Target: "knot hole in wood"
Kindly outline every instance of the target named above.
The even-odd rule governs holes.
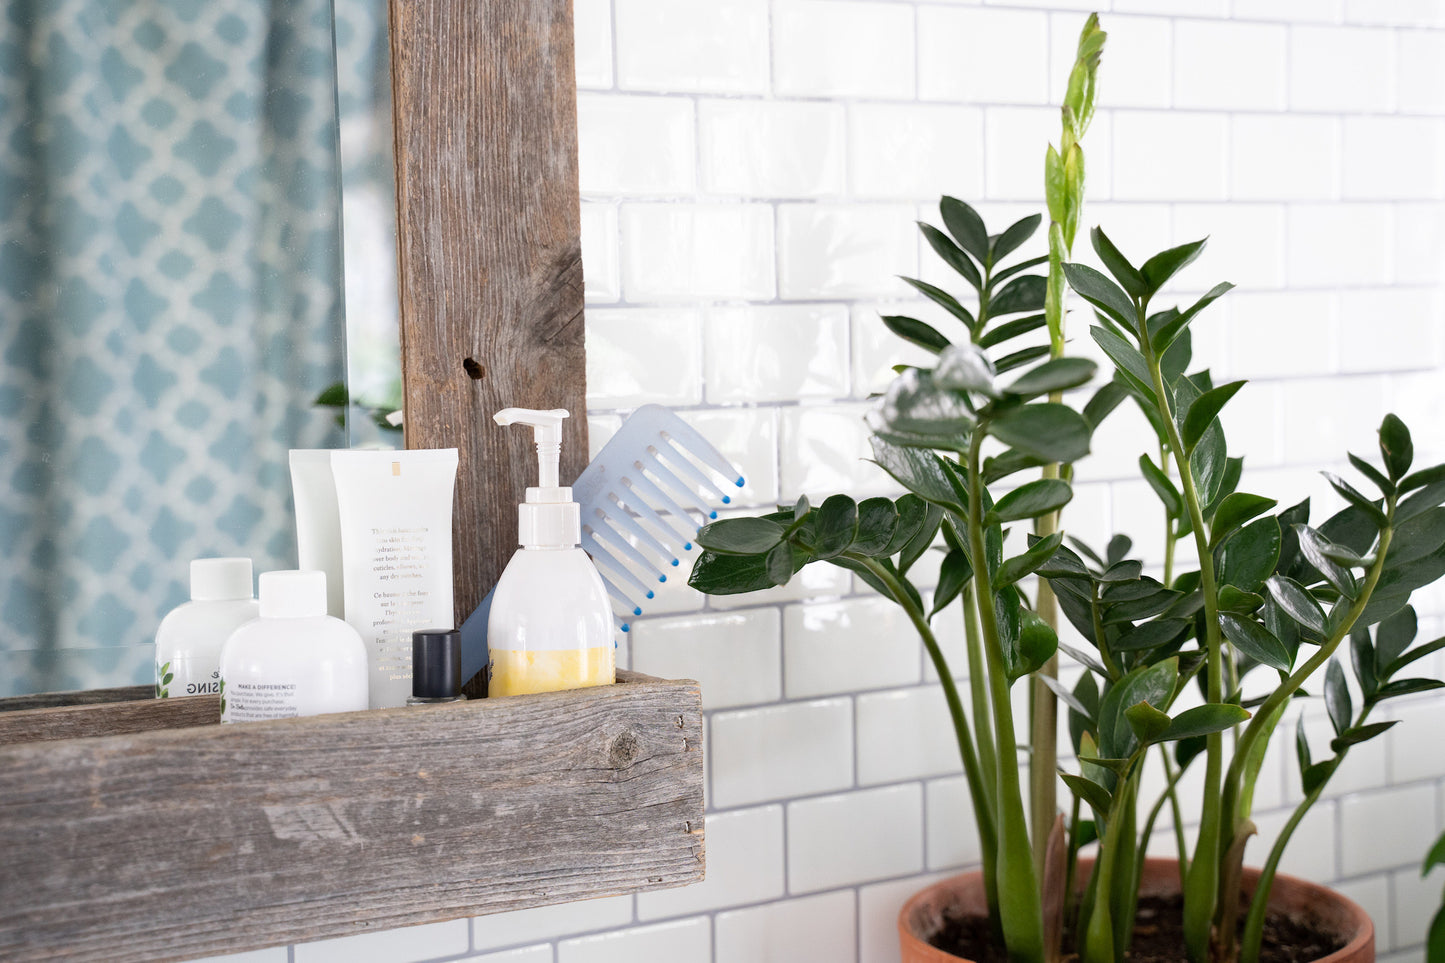
[[[640,741],[633,730],[627,729],[613,739],[609,748],[609,763],[615,769],[623,769],[631,765],[636,759],[639,754],[641,747]]]
[[[484,367],[472,358],[468,357],[462,361],[462,366],[468,377],[474,380],[481,380],[485,375],[485,371]]]

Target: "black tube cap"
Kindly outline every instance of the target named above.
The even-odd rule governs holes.
[[[413,632],[413,698],[449,698],[457,696],[461,689],[461,635],[457,629],[426,629]]]

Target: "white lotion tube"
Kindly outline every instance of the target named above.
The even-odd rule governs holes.
[[[290,450],[289,459],[295,509],[299,570],[323,571],[326,575],[327,615],[337,618],[344,618],[344,587],[340,528],[336,488],[333,480],[331,464],[332,451],[328,449]]]
[[[397,451],[335,451],[330,454],[340,521],[345,617],[367,643],[370,671],[370,707],[401,707],[412,694],[412,633],[419,629],[453,628],[452,507],[458,461],[457,449]]]

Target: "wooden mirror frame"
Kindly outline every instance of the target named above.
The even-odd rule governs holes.
[[[397,205],[398,269],[406,448],[458,447],[460,460],[453,525],[455,605],[460,624],[496,582],[515,548],[516,506],[535,472],[530,432],[499,428],[491,416],[503,407],[566,408],[571,414],[564,431],[560,477],[573,480],[588,462],[573,17],[572,0],[389,0]]]

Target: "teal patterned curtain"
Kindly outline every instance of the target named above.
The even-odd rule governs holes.
[[[250,555],[258,571],[295,565],[286,452],[291,447],[333,447],[345,441],[331,415],[311,404],[321,389],[344,378],[336,73],[330,0],[8,0],[0,27],[0,694],[150,682],[152,637],[161,614],[187,597],[188,559],[214,555]]]

